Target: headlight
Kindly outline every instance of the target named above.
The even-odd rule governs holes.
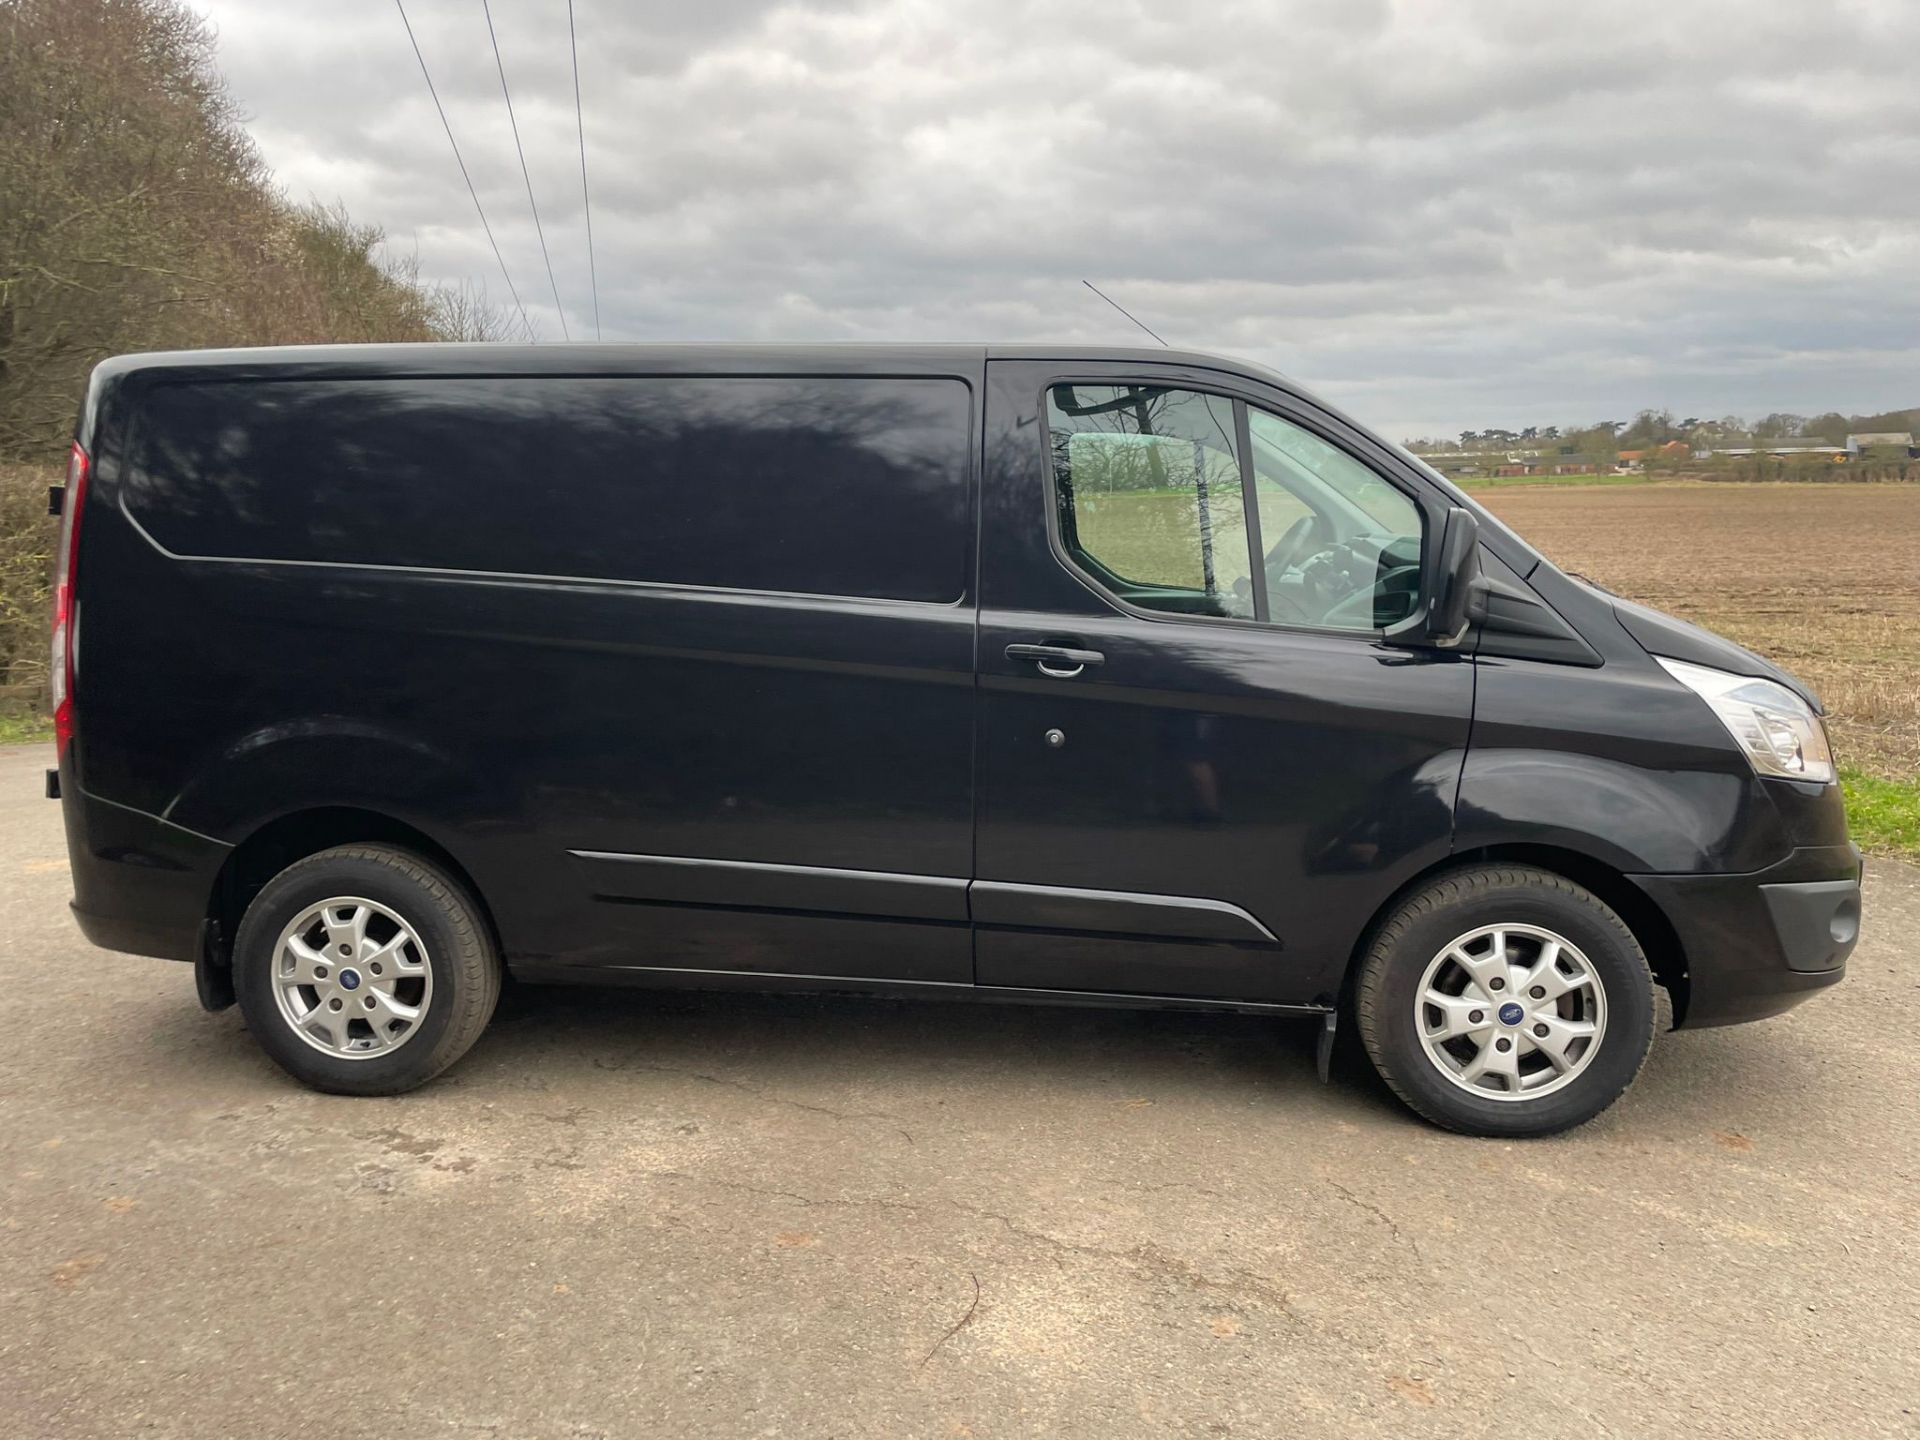
[[[1829,784],[1835,773],[1830,746],[1821,720],[1800,697],[1777,683],[1656,656],[1658,663],[1676,679],[1700,696],[1732,735],[1758,774]]]

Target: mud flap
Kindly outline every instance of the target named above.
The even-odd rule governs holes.
[[[1324,1015],[1316,1049],[1316,1064],[1319,1077],[1324,1084],[1330,1082],[1330,1069],[1334,1038],[1336,1033],[1338,1014],[1337,1010],[1330,1010]]]
[[[208,919],[203,924],[194,966],[196,985],[200,1004],[207,1012],[218,1012],[234,1005],[236,1001],[230,960],[216,921]]]

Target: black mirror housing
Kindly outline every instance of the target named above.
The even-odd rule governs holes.
[[[1450,506],[1435,553],[1431,583],[1427,590],[1424,631],[1428,642],[1445,647],[1460,643],[1469,625],[1474,598],[1480,580],[1479,531],[1477,517],[1465,507]]]

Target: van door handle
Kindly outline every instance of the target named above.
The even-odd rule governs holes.
[[[1073,678],[1082,674],[1087,667],[1104,664],[1103,652],[1049,644],[1009,644],[1004,651],[1009,660],[1034,662],[1040,673],[1053,678]]]

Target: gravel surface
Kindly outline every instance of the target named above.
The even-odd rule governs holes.
[[[1847,983],[1772,1023],[1659,1038],[1643,1078],[1616,1109],[1571,1137],[1519,1144],[1448,1137],[1395,1106],[1345,1035],[1329,1087],[1314,1078],[1312,1026],[1261,1019],[844,1000],[518,990],[467,1060],[430,1089],[402,1099],[349,1101],[304,1092],[265,1062],[234,1012],[202,1014],[187,966],[93,951],[73,927],[58,806],[39,798],[45,747],[0,752],[0,1436],[47,1436],[1267,1436],[1847,1436],[1920,1434],[1920,871],[1892,862],[1869,865],[1865,936]]]

